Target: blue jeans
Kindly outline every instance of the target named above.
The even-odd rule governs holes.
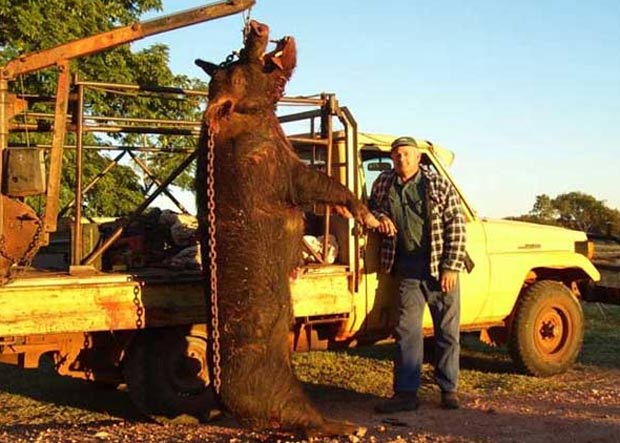
[[[397,342],[397,349],[394,368],[394,392],[416,392],[420,386],[421,373],[423,358],[423,338],[422,323],[425,304],[428,303],[433,322],[435,347],[435,381],[443,392],[456,391],[458,385],[460,344],[459,339],[460,303],[460,292],[458,283],[450,293],[443,293],[438,282],[431,277],[423,279],[413,278],[402,278],[399,287],[399,321],[396,328]]]

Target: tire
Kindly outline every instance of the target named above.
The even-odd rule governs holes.
[[[149,415],[151,412],[148,406],[149,401],[147,397],[148,389],[146,356],[148,352],[148,347],[149,339],[147,331],[138,331],[131,344],[126,351],[122,361],[122,373],[129,392],[129,395],[137,409],[145,415]]]
[[[580,303],[567,287],[560,282],[545,280],[538,282],[527,288],[520,298],[512,320],[510,336],[508,343],[508,350],[517,368],[522,372],[532,375],[544,377],[562,373],[573,365],[581,349],[584,332],[584,318]]]
[[[137,335],[128,351],[123,363],[123,370],[131,398],[141,411],[149,415],[172,417],[187,414],[202,420],[210,416],[211,411],[217,408],[216,398],[210,383],[208,366],[206,333],[202,330],[180,327],[143,330]]]

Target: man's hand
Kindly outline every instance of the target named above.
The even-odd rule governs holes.
[[[379,223],[378,230],[380,233],[385,235],[389,237],[393,237],[397,232],[396,226],[388,216],[382,215],[379,219]]]
[[[441,273],[440,283],[442,292],[447,293],[452,291],[456,287],[458,276],[458,271],[448,270],[443,270]]]

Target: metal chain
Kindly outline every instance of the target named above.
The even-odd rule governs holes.
[[[136,285],[133,290],[134,297],[133,302],[136,307],[136,329],[142,329],[144,325],[143,314],[144,316],[144,308],[142,303],[139,297],[140,293],[140,288]]]
[[[227,56],[225,61],[221,62],[219,66],[221,68],[226,68],[232,64],[235,60],[235,58],[239,56],[239,51],[233,51],[232,53]]]
[[[4,234],[0,234],[0,257],[4,258],[12,263],[16,263],[19,259],[19,258],[11,256],[6,247],[6,238]]]
[[[32,261],[37,252],[38,252],[41,233],[43,229],[43,224],[38,218],[35,220],[37,227],[25,253],[20,257],[14,257],[7,251],[6,244],[6,237],[2,234],[0,237],[0,256],[8,260],[13,264],[16,263],[22,266],[22,270],[16,273],[9,272],[7,279],[3,284],[5,284],[14,280],[20,275],[25,272],[26,269],[31,266]]]
[[[244,13],[243,19],[244,21],[244,25],[242,33],[243,33],[243,45],[245,48],[250,31],[250,21],[251,7],[247,12],[247,14]],[[225,61],[221,62],[219,65],[220,68],[226,68],[231,65],[234,61],[240,57],[242,50],[234,50],[226,57]]]
[[[217,288],[217,265],[216,238],[215,191],[214,182],[215,135],[210,127],[208,127],[207,162],[207,224],[208,234],[209,254],[211,317],[211,328],[210,335],[212,342],[213,364],[213,386],[216,394],[220,395],[221,385],[221,364],[220,345],[218,301]],[[235,58],[239,58],[240,51],[233,51],[219,67],[225,68],[234,62]],[[243,35],[244,47],[249,33],[250,11],[244,17],[244,26]]]
[[[213,385],[216,393],[219,394],[221,386],[220,346],[218,300],[217,296],[216,229],[214,174],[214,167],[215,147],[214,134],[210,127],[208,128],[207,163],[207,221],[209,252],[209,258],[211,302],[211,332],[213,359]]]
[[[30,267],[35,256],[38,251],[39,247],[40,239],[43,228],[43,224],[40,219],[36,218],[35,222],[37,226],[36,230],[28,246],[27,250],[19,261],[19,264],[25,268]]]

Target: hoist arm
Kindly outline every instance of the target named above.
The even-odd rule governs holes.
[[[22,56],[9,62],[0,70],[4,79],[12,80],[17,76],[55,65],[60,61],[69,60],[102,51],[123,44],[135,41],[145,37],[191,25],[234,14],[247,9],[254,5],[255,0],[225,0],[204,6],[186,10],[159,18],[137,23],[91,36],[76,40],[48,49]]]

